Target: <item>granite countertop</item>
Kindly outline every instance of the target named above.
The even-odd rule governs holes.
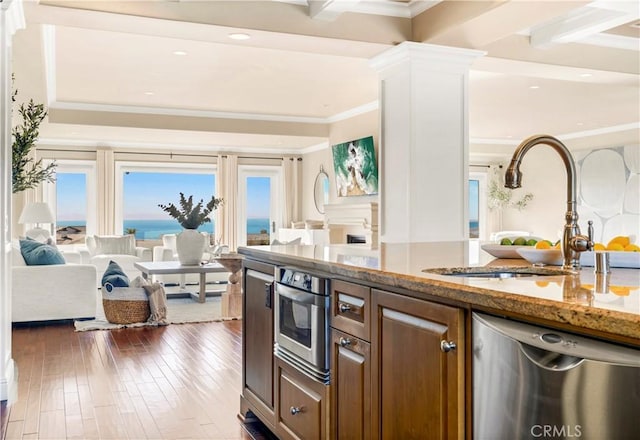
[[[576,274],[559,274],[561,268],[556,266],[544,266],[555,275],[497,279],[448,276],[424,270],[449,268],[532,266],[524,259],[496,259],[481,249],[477,241],[394,244],[383,243],[375,250],[363,245],[292,246],[261,246],[240,248],[239,253],[273,263],[296,266],[356,280],[409,290],[416,296],[438,297],[468,305],[473,308],[490,309],[512,313],[524,317],[533,317],[615,336],[621,336],[626,341],[640,346],[640,269],[612,268],[608,278],[597,277],[592,267],[584,267]]]

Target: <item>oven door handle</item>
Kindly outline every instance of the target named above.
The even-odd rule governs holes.
[[[295,302],[303,304],[307,304],[319,306],[323,306],[327,302],[327,297],[317,295],[306,292],[300,291],[279,283],[276,283],[276,294],[287,298]]]

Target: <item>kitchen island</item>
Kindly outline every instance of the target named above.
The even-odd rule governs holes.
[[[525,260],[498,260],[481,250],[477,241],[435,243],[383,244],[376,250],[362,245],[299,246],[272,246],[240,248],[248,262],[263,265],[265,274],[277,266],[290,266],[331,278],[331,386],[324,390],[305,383],[305,379],[278,358],[272,360],[273,383],[262,384],[264,390],[272,389],[273,393],[257,399],[253,391],[257,387],[245,383],[241,400],[241,416],[254,412],[282,438],[391,438],[399,432],[411,439],[414,432],[428,433],[427,438],[472,438],[473,427],[472,406],[472,314],[481,312],[612,342],[636,349],[640,346],[640,270],[612,268],[604,286],[591,267],[584,267],[579,272],[558,274],[559,267],[542,268],[553,275],[512,278],[459,277],[441,274],[447,269],[530,266]],[[283,406],[279,392],[281,384],[296,388],[300,396],[312,396],[314,411],[300,411],[304,406]],[[294,427],[303,419],[301,426],[319,428],[304,433]],[[246,302],[256,293],[245,285]],[[252,328],[245,328],[245,338],[253,338]],[[263,369],[272,357],[265,356]],[[263,343],[269,345],[269,337],[264,335]],[[262,286],[260,301],[264,301],[264,290]]]
[[[609,335],[615,339],[640,346],[640,269],[611,268],[608,293],[595,293],[594,288],[596,278],[593,267],[585,267],[575,276],[565,275],[508,279],[465,278],[424,272],[425,269],[444,268],[531,265],[524,259],[496,259],[480,249],[478,242],[453,242],[398,244],[381,244],[379,249],[369,249],[365,246],[355,245],[308,246],[266,246],[242,248],[239,253],[278,265],[291,265],[377,285],[408,290],[410,295],[464,304],[474,308],[496,310],[526,318],[543,320],[553,324],[567,325],[591,334]]]

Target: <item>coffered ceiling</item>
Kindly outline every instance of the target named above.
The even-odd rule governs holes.
[[[489,146],[512,146],[531,134],[543,132],[557,136],[576,147],[638,143],[640,128],[640,37],[638,1],[398,1],[394,0],[258,1],[88,1],[44,0],[24,3],[27,27],[14,37],[14,70],[20,99],[33,98],[49,106],[49,119],[40,132],[44,145],[78,147],[102,145],[123,148],[147,148],[236,150],[250,152],[303,152],[326,146],[329,124],[378,107],[378,79],[368,60],[403,40],[478,49],[488,53],[474,64],[470,75],[470,139],[477,152]]]

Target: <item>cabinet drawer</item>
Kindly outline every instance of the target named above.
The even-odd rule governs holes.
[[[370,341],[370,288],[356,284],[337,280],[332,282],[331,317],[331,325],[335,328],[367,341]]]
[[[278,375],[278,436],[283,439],[287,438],[309,440],[326,438],[328,431],[326,427],[327,420],[327,386],[315,381],[299,372],[293,367],[279,359],[276,360]]]
[[[331,438],[338,440],[344,439],[357,440],[370,440],[372,423],[371,416],[371,400],[370,347],[369,343],[332,328],[331,333],[332,346],[331,351],[331,403],[332,407],[331,430]]]

